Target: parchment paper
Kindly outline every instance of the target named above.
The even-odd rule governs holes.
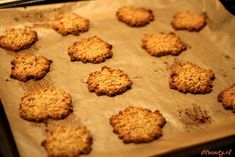
[[[150,0],[146,1],[140,0],[101,0],[99,1],[92,1],[23,8],[0,10],[0,32],[10,27],[17,27],[30,26],[38,32],[39,40],[31,48],[21,51],[33,54],[41,54],[52,60],[50,72],[40,81],[29,81],[25,83],[9,78],[11,71],[10,61],[15,57],[16,53],[0,49],[0,97],[3,103],[17,146],[22,157],[40,156],[46,156],[46,152],[41,146],[41,141],[46,138],[45,124],[25,121],[19,117],[19,107],[20,99],[26,94],[41,88],[50,87],[60,88],[70,92],[73,98],[74,112],[64,120],[56,121],[51,120],[46,125],[51,128],[64,123],[75,126],[81,123],[87,126],[93,136],[92,152],[87,156],[141,156],[158,155],[180,149],[197,145],[228,136],[235,135],[235,115],[230,111],[224,109],[221,103],[217,103],[217,95],[224,89],[232,85],[235,81],[235,41],[234,37],[235,31],[235,18],[226,11],[217,0],[177,0]],[[153,110],[158,109],[164,116],[167,122],[163,129],[163,136],[157,140],[144,144],[124,144],[112,130],[109,121],[110,116],[130,105],[147,107]],[[174,31],[170,24],[173,15],[178,11],[188,9],[208,14],[208,25],[199,32],[175,31],[190,48],[177,56],[152,57],[141,48],[141,40],[144,34]],[[175,90],[170,89],[168,84],[169,76],[169,66],[180,61],[190,61],[202,67],[212,70],[216,76],[212,93],[207,94],[183,94]],[[104,65],[121,69],[128,74],[133,82],[132,89],[116,97],[97,96],[93,93],[89,93],[86,83],[89,73],[100,69]],[[74,42],[82,38],[88,37],[96,35],[113,45],[113,57],[100,64],[96,64],[76,62],[70,62],[67,52],[68,47]],[[58,12],[74,12],[90,19],[90,30],[78,36],[70,35],[63,37],[49,27],[50,22]],[[118,21],[115,16],[116,9],[125,5],[141,6],[152,9],[156,19],[146,27],[132,28]],[[194,103],[206,110],[211,118],[211,123],[201,124],[190,129],[180,120],[178,108],[189,106]]]

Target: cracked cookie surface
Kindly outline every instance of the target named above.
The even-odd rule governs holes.
[[[137,143],[150,142],[162,136],[162,128],[166,122],[164,117],[162,115],[158,110],[154,111],[152,111],[146,108],[130,106],[121,111],[117,114],[113,115],[110,119],[110,124],[112,125],[114,133],[118,134],[119,138],[123,140],[124,143],[131,143],[129,142]]]
[[[160,33],[158,34],[146,34],[142,40],[142,48],[144,48],[150,55],[154,56],[159,57],[167,55],[178,55],[183,51],[187,49],[187,45],[183,42],[182,42],[180,38],[173,33]]]
[[[217,100],[218,98],[218,101],[222,103],[225,109],[233,110],[232,111],[234,114],[235,112],[235,84],[232,85],[232,86],[224,90],[219,94]]]
[[[13,78],[17,79],[24,82],[31,79],[35,79],[37,80],[42,78],[48,73],[50,69],[50,65],[52,62],[52,61],[43,56],[39,55],[32,55],[24,53],[20,53],[22,54],[18,54],[16,58],[11,61],[12,67],[12,71],[10,77]]]
[[[196,94],[201,94],[210,93],[212,90],[212,84],[215,77],[214,73],[210,70],[205,69],[198,66],[190,62],[185,62],[187,63],[180,63],[172,66],[170,69],[171,72],[170,77],[169,85],[171,89],[175,89],[183,93],[187,93],[188,92]]]
[[[126,90],[130,89],[132,85],[132,81],[129,78],[127,74],[126,74],[121,70],[117,69],[113,69],[109,67],[105,66],[103,66],[101,71],[96,71],[90,74],[88,78],[87,85],[88,83],[88,89],[90,92],[94,92],[98,95],[101,95],[114,96],[118,94],[124,93]]]
[[[174,15],[171,23],[172,27],[176,30],[182,30],[195,31],[199,31],[206,25],[207,21],[207,17],[205,13],[197,13],[192,11],[186,10],[187,11],[182,11],[177,13]]]
[[[80,16],[80,15],[73,13],[68,13],[66,14],[60,14],[56,16],[54,22],[52,24],[52,28],[58,32],[62,35],[65,36],[69,34],[78,35],[83,32],[87,32],[89,29],[89,20],[85,18]]]
[[[151,10],[149,9],[135,7],[129,6],[126,6],[119,8],[117,12],[116,11],[116,15],[119,21],[123,22],[132,27],[139,27],[144,26],[148,24],[152,21],[154,20],[154,16]]]
[[[21,99],[20,107],[19,108],[20,112],[20,116],[24,119],[30,121],[40,122],[45,121],[49,119],[61,119],[67,117],[73,110],[72,102],[72,98],[71,95],[63,90],[59,89],[51,88],[47,88],[29,94],[25,96]]]
[[[11,28],[13,29],[9,29],[5,30],[4,34],[0,36],[0,47],[1,47],[7,50],[15,51],[16,52],[25,49],[29,48],[33,44],[38,40],[37,32],[30,29],[16,28]]]
[[[98,63],[106,61],[104,60],[110,58],[111,58],[113,54],[111,50],[112,49],[112,45],[111,45],[105,41],[96,36],[91,37],[82,39],[81,40],[76,42],[72,45],[69,47],[68,51],[71,61],[81,61],[84,63],[90,62],[93,63]]]
[[[46,139],[42,142],[42,146],[44,147],[47,153],[48,157],[76,157],[82,154],[88,154],[91,150],[92,141],[92,137],[89,130],[84,126],[75,127],[75,126],[70,127],[62,125],[62,126],[57,127],[50,131],[49,130],[49,134]]]

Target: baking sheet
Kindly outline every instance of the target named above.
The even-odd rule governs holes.
[[[23,8],[0,10],[0,25],[1,34],[6,28],[28,26],[38,31],[39,40],[29,49],[20,52],[43,55],[52,60],[50,72],[41,80],[37,81],[32,80],[25,83],[9,78],[11,71],[10,61],[18,54],[0,48],[0,97],[3,103],[17,146],[22,157],[29,157],[33,154],[37,156],[47,156],[40,143],[46,137],[45,124],[25,121],[19,117],[19,108],[20,98],[26,94],[47,87],[56,87],[69,91],[73,98],[74,111],[67,119],[56,121],[51,120],[47,123],[48,129],[64,123],[74,125],[85,124],[91,132],[94,140],[91,153],[87,156],[143,156],[158,155],[184,148],[188,148],[220,138],[235,135],[235,116],[232,112],[225,110],[221,104],[217,102],[217,95],[225,88],[229,87],[235,80],[235,43],[234,36],[235,18],[226,11],[218,1],[214,0],[203,1],[187,0],[149,0],[144,2],[140,0],[100,0],[92,1]],[[167,122],[163,129],[163,136],[157,140],[144,144],[124,144],[113,131],[109,123],[109,117],[130,105],[146,107],[153,110],[158,109],[164,116]],[[150,56],[146,51],[141,48],[141,40],[144,34],[174,31],[171,27],[170,22],[173,15],[177,12],[186,9],[208,13],[208,25],[199,32],[175,31],[190,48],[177,56],[166,56],[158,58]],[[202,67],[210,69],[216,74],[213,90],[210,94],[183,94],[169,88],[168,82],[169,78],[169,66],[180,61],[190,61]],[[133,82],[132,89],[116,97],[97,96],[93,93],[89,93],[86,83],[89,73],[101,69],[103,65],[121,69],[127,73]],[[113,45],[113,57],[100,64],[96,64],[76,62],[70,62],[67,50],[72,43],[82,38],[88,37],[96,35]],[[50,28],[50,21],[60,12],[74,12],[90,19],[90,30],[78,36],[70,35],[63,37]],[[125,5],[131,5],[144,7],[152,9],[156,19],[146,27],[132,28],[118,21],[115,16],[116,9]],[[211,118],[207,123],[192,125],[184,122],[179,111],[192,107],[192,103],[198,105]]]

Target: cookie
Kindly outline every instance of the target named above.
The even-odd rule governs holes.
[[[117,12],[116,11],[116,15],[119,21],[123,22],[132,27],[139,27],[144,26],[148,24],[152,21],[154,20],[154,16],[151,10],[150,9],[140,8],[129,6],[126,6],[119,8]]]
[[[195,31],[199,31],[206,25],[207,21],[207,17],[205,13],[199,13],[201,14],[192,11],[186,10],[188,11],[183,11],[176,13],[173,17],[173,19],[171,23],[172,27],[176,30],[182,30]]]
[[[125,108],[125,110],[121,111],[117,114],[112,116],[110,119],[110,124],[112,125],[114,133],[118,134],[119,138],[122,139],[124,143],[132,143],[130,142],[137,143],[150,142],[162,136],[162,127],[163,127],[165,123],[165,119],[162,115],[158,110],[154,111],[152,111],[146,108],[129,106],[130,107]]]
[[[70,127],[63,125],[58,127],[57,127],[50,131],[49,130],[49,134],[47,137],[42,143],[42,145],[45,149],[48,157],[76,157],[82,154],[88,154],[91,150],[92,141],[92,137],[90,133],[86,127],[85,126],[75,127]]]
[[[169,85],[171,89],[175,89],[183,93],[187,93],[188,92],[196,94],[200,94],[210,93],[212,90],[212,84],[215,77],[214,73],[210,70],[205,69],[200,67],[196,65],[191,63],[192,62],[188,62],[186,63],[180,63],[172,66],[170,69],[171,72],[170,77]]]
[[[20,53],[22,54],[17,55],[17,57],[11,61],[12,67],[12,71],[10,77],[13,78],[17,79],[24,82],[30,79],[35,79],[37,80],[43,78],[50,69],[50,65],[52,62],[52,61],[47,59],[46,57],[38,55],[31,55],[24,53]]]
[[[20,107],[19,108],[20,112],[20,116],[24,119],[30,121],[40,122],[45,121],[49,119],[61,119],[67,117],[73,110],[72,102],[72,98],[71,95],[63,90],[59,89],[51,88],[47,88],[29,94],[25,96],[21,99]]]
[[[38,40],[37,32],[30,29],[17,28],[13,28],[11,29],[7,29],[4,34],[0,36],[0,47],[5,49],[8,50],[14,51],[16,52],[25,49],[29,48],[33,44]]]
[[[113,53],[112,54],[111,48],[112,50],[112,45],[111,45],[105,41],[96,36],[93,36],[93,37],[81,39],[80,41],[76,42],[71,46],[69,47],[68,52],[69,55],[71,59],[71,61],[81,61],[84,63],[90,62],[93,63],[98,63],[106,61],[104,60],[110,58],[111,58]]]
[[[183,51],[187,49],[187,45],[183,42],[182,42],[180,38],[173,33],[171,32],[172,33],[168,33],[150,34],[146,34],[142,40],[142,48],[144,48],[150,55],[154,56],[159,57],[167,55],[178,55]]]
[[[95,92],[98,96],[101,95],[114,96],[118,94],[124,93],[126,90],[130,89],[132,85],[132,81],[129,78],[127,74],[126,74],[121,70],[117,69],[113,69],[109,67],[105,66],[103,66],[101,71],[96,71],[90,74],[88,78],[87,85],[88,83],[88,90],[91,92]]]
[[[56,16],[54,22],[52,24],[52,28],[58,32],[62,35],[65,36],[69,34],[78,35],[83,32],[87,32],[89,29],[89,20],[80,16],[80,15],[73,13],[69,13],[65,14],[60,14]]]
[[[218,98],[218,101],[222,103],[225,109],[228,109],[233,111],[234,114],[235,112],[235,84],[232,85],[232,86],[224,90],[219,94],[217,100]]]

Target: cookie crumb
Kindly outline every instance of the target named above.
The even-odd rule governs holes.
[[[134,76],[133,79],[137,79],[142,78],[141,76]]]
[[[14,19],[15,21],[19,21],[19,18],[15,17]]]
[[[227,59],[231,59],[232,58],[228,55],[223,56]]]
[[[168,62],[167,61],[163,61],[164,64],[168,65]]]

